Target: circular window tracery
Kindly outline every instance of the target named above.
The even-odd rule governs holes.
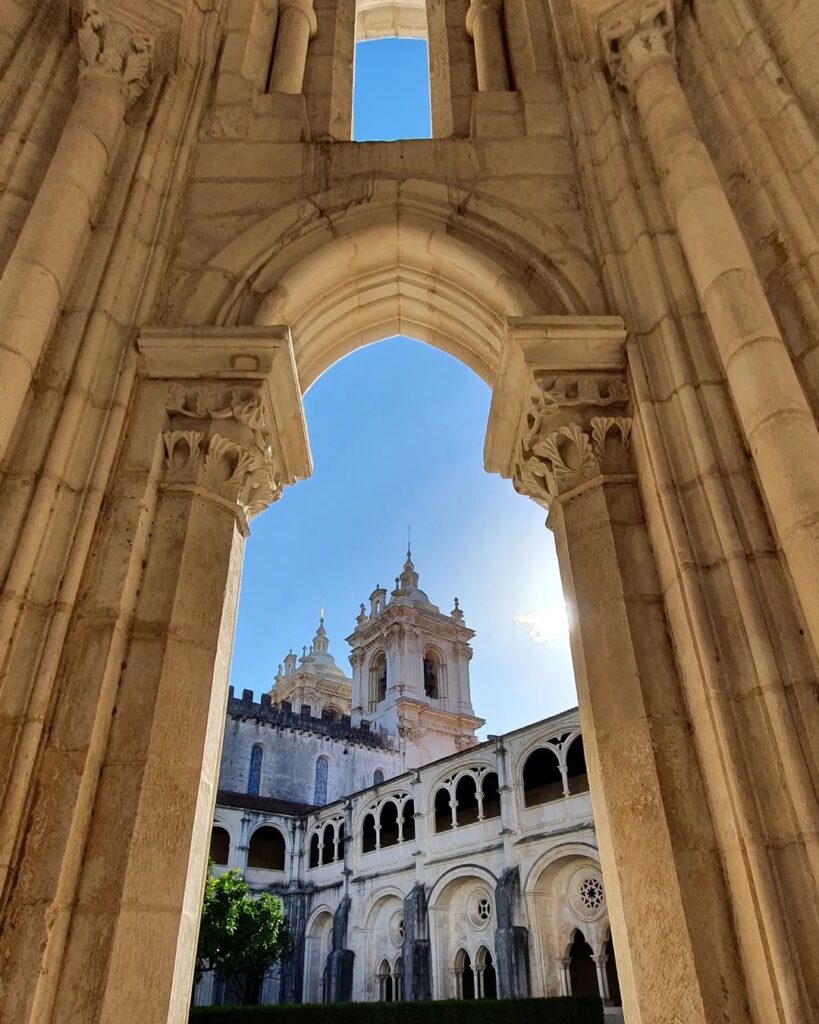
[[[604,900],[604,893],[602,884],[599,879],[592,877],[586,877],[581,882],[579,888],[579,899],[583,906],[591,911],[595,911],[602,907]]]
[[[470,895],[467,907],[467,915],[474,928],[482,928],[486,926],[492,917],[492,903],[489,894],[484,890],[477,890]]]
[[[403,913],[399,911],[391,917],[389,927],[390,938],[394,946],[402,946],[404,938],[404,920]]]

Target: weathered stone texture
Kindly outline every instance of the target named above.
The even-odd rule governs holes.
[[[0,1019],[17,1023],[184,1020],[224,701],[236,578],[249,518],[311,469],[298,393],[352,348],[403,330],[456,355],[494,387],[486,462],[549,510],[574,619],[573,646],[594,803],[628,1022],[788,1023],[819,1018],[816,669],[819,640],[819,500],[816,115],[818,6],[810,0],[518,0],[428,4],[434,139],[361,145],[349,142],[355,14],[352,0],[281,5],[262,0],[108,0],[35,4],[0,0],[0,518]],[[623,381],[616,396],[555,390],[545,377],[593,379],[600,364]],[[197,385],[197,407],[174,405],[170,387]],[[291,44],[274,53],[274,31],[286,17]],[[168,836],[158,880],[154,832]],[[233,395],[220,410],[203,396]],[[613,323],[622,335],[612,362]]]

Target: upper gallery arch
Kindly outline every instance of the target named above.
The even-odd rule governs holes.
[[[420,180],[403,182],[367,179],[352,186],[331,190],[310,201],[297,201],[257,221],[200,265],[178,275],[172,307],[164,312],[180,323],[204,325],[288,324],[291,328],[300,380],[304,390],[326,369],[356,347],[399,333],[411,335],[453,354],[490,383],[496,372],[506,316],[599,312],[605,306],[597,275],[586,254],[560,231],[524,215],[498,199]]]

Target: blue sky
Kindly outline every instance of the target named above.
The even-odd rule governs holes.
[[[553,542],[540,508],[515,493],[510,483],[483,471],[482,452],[490,399],[490,389],[470,370],[444,353],[411,339],[394,338],[356,351],[331,368],[306,393],[304,404],[314,463],[314,477],[286,490],[282,500],[253,522],[245,559],[231,678],[237,689],[252,688],[257,696],[269,689],[277,666],[291,646],[298,652],[310,642],[322,607],[335,658],[349,672],[345,637],[352,631],[358,608],[378,583],[391,590],[405,556],[408,524],[412,526],[413,555],[423,589],[447,613],[458,595],[468,625],[476,630],[471,675],[475,712],[488,720],[485,732],[505,732],[576,703],[565,614]],[[426,44],[413,40],[385,40],[357,45],[354,133],[358,141],[430,136]]]

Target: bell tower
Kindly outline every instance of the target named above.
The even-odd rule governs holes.
[[[476,744],[475,732],[484,722],[473,714],[468,666],[472,655],[470,641],[475,633],[467,627],[456,597],[451,613],[444,614],[419,587],[419,579],[409,549],[404,566],[389,597],[385,588],[378,587],[371,593],[369,613],[362,603],[355,630],[347,640],[351,646],[353,723],[369,722],[374,730],[383,728],[399,740],[407,768],[416,767]]]

